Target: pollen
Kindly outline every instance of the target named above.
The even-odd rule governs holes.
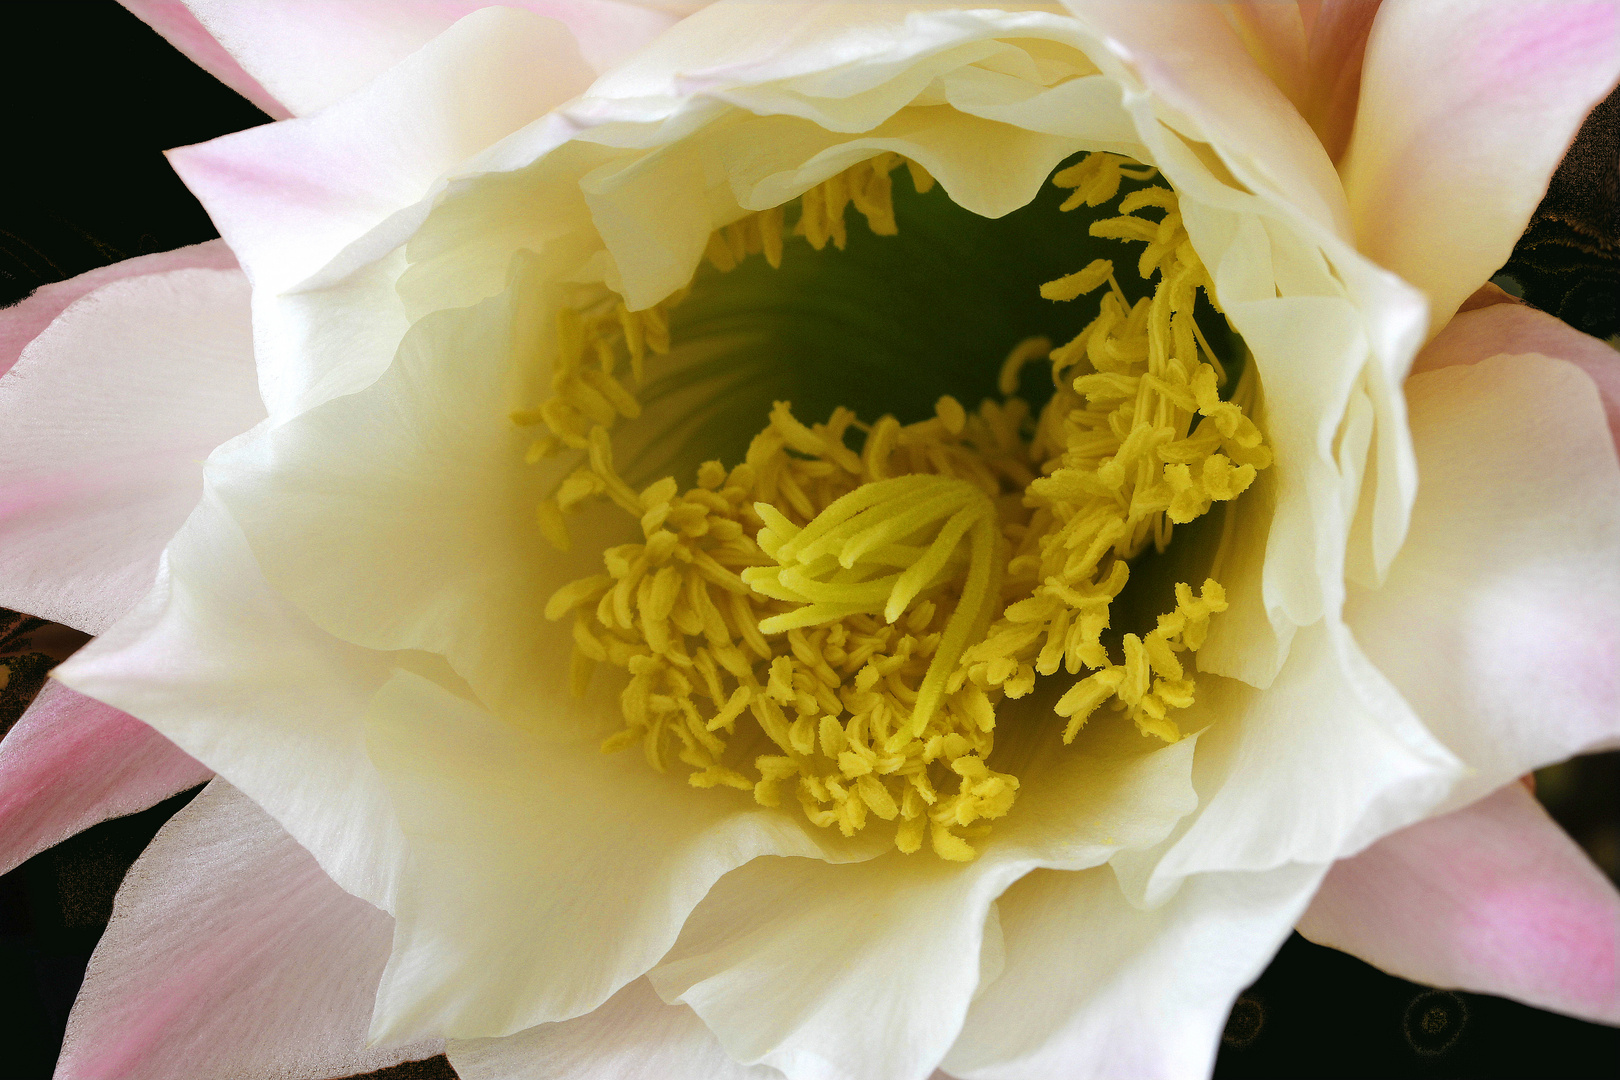
[[[1196,654],[1228,600],[1217,580],[1175,585],[1175,605],[1148,627],[1116,633],[1110,622],[1136,556],[1168,546],[1175,529],[1242,495],[1272,459],[1253,414],[1259,393],[1252,377],[1232,386],[1194,318],[1200,292],[1216,312],[1215,294],[1168,186],[1141,186],[1155,171],[1114,154],[1094,153],[1054,175],[1066,211],[1118,201],[1117,213],[1091,222],[1092,236],[1142,245],[1134,266],[1147,294],[1131,303],[1107,258],[1035,287],[1051,303],[1072,306],[1101,291],[1081,329],[1062,344],[1026,337],[1000,362],[1000,399],[969,408],[943,395],[928,419],[907,425],[888,415],[865,422],[847,407],[808,424],[779,400],[740,463],[705,462],[686,491],[671,476],[636,491],[614,464],[612,428],[640,415],[636,394],[647,358],[669,352],[669,311],[681,296],[635,313],[607,294],[562,312],[548,400],[512,420],[546,429],[530,448],[530,460],[572,451],[579,463],[538,510],[539,528],[560,548],[569,543],[564,515],[590,499],[609,499],[638,522],[639,539],[603,551],[602,571],[557,590],[544,614],[573,622],[572,687],[582,694],[600,664],[620,670],[623,727],[603,744],[610,753],[638,745],[653,770],[683,767],[691,786],[736,788],[767,807],[795,800],[810,822],[851,836],[880,822],[903,853],[929,848],[946,861],[971,861],[993,822],[1013,811],[1021,780],[993,765],[998,715],[1046,678],[1061,680],[1052,738],[1068,744],[1102,710],[1122,715],[1146,737],[1171,743],[1182,736],[1175,715],[1197,699]],[[713,233],[706,257],[722,273],[755,254],[776,266],[789,239],[843,249],[850,206],[878,237],[897,233],[890,176],[905,163],[919,192],[934,182],[919,166],[884,153],[819,184],[801,196],[791,230],[783,207],[753,213]],[[1021,370],[1034,363],[1049,368],[1056,391],[1036,416],[1016,394]]]

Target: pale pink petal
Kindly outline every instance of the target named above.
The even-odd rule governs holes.
[[[53,680],[48,683],[0,744],[0,874],[35,854],[100,821],[136,812],[208,779],[212,773],[145,724],[116,709],[86,697]]]
[[[385,368],[408,324],[393,284],[404,258],[384,259],[412,234],[416,216],[442,179],[485,149],[579,92],[592,78],[564,25],[526,12],[494,7],[464,19],[358,92],[319,115],[260,127],[169,153],[171,161],[237,254],[254,287],[254,311],[261,389],[272,416],[279,419],[321,400],[360,388]],[[326,5],[359,12],[391,10],[387,5],[355,5]]]
[[[71,304],[91,292],[114,281],[177,269],[233,269],[238,262],[223,241],[215,240],[176,250],[135,257],[91,270],[68,280],[42,285],[25,299],[0,311],[0,377],[10,370],[25,347],[37,337]]]
[[[1620,74],[1620,6],[1607,2],[1482,3],[1465,0],[1392,0],[1381,6],[1368,41],[1354,132],[1341,168],[1361,250],[1424,291],[1431,302],[1431,326],[1437,329],[1506,260],[1546,188],[1548,179],[1589,109],[1609,91]]]
[[[744,1066],[727,1056],[717,1039],[687,1005],[665,1005],[644,978],[627,985],[592,1013],[572,1020],[541,1025],[505,1038],[449,1043],[446,1054],[461,1080],[779,1080],[782,1074],[766,1065]]]
[[[1536,353],[1565,360],[1582,369],[1598,388],[1611,432],[1620,441],[1620,353],[1605,342],[1575,330],[1559,319],[1500,294],[1507,299],[1460,312],[1435,339],[1426,346],[1413,363],[1412,374],[1458,365],[1472,364],[1496,355]]]
[[[1532,353],[1439,368],[1411,376],[1406,389],[1421,480],[1410,532],[1382,589],[1352,588],[1343,616],[1365,651],[1433,733],[1470,767],[1445,806],[1457,809],[1530,770],[1582,752],[1620,743],[1620,486],[1620,464],[1594,383],[1575,365]],[[1517,318],[1518,308],[1501,305],[1458,316],[1460,325],[1505,316]]]
[[[1334,865],[1298,929],[1315,942],[1342,949],[1403,978],[1428,984],[1502,996],[1592,1020],[1620,1024],[1620,893],[1520,784],[1511,783],[1463,810],[1428,820],[1387,837],[1362,854]]]
[[[253,426],[264,415],[255,384],[246,281],[238,270],[190,268],[116,279],[76,300],[27,346],[0,384],[0,604],[96,634],[120,617],[152,585],[160,552],[197,502],[202,489],[202,461],[214,447]],[[219,248],[210,248],[204,257],[219,258]]]
[[[163,827],[126,876],[70,1017],[56,1080],[217,1080],[224,1077],[274,1077],[283,1080],[310,1080],[371,1070],[439,1053],[438,1042],[367,1049],[366,1034],[376,984],[389,950],[393,920],[328,880],[313,858],[253,803],[222,781],[215,782]]]
[[[287,119],[293,114],[254,78],[246,72],[236,60],[202,24],[182,0],[120,0],[123,6],[162,36],[174,47],[217,79],[237,92],[274,119]]]
[[[468,14],[493,5],[489,0],[393,0],[383,3],[320,0],[191,0],[184,6],[229,57],[295,115],[309,116],[361,88]],[[588,62],[600,71],[643,45],[676,20],[674,15],[652,7],[612,0],[516,0],[503,6],[525,9],[561,22],[575,37]],[[179,17],[165,18],[161,25],[143,14],[139,0],[130,6],[167,36]],[[220,70],[182,46],[188,55],[222,78]],[[553,59],[541,54],[535,62],[543,68]]]

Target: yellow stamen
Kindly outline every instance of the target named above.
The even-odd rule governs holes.
[[[584,459],[539,509],[540,528],[563,547],[562,511],[605,496],[640,522],[642,541],[607,549],[601,573],[561,588],[545,607],[548,619],[574,615],[573,687],[580,692],[599,662],[628,672],[620,700],[626,727],[602,745],[608,752],[639,743],[654,769],[680,760],[693,786],[749,789],[759,804],[778,807],[787,784],[810,822],[852,835],[876,820],[893,823],[896,847],[958,861],[975,858],[973,842],[1014,806],[1020,780],[989,766],[1000,703],[1029,694],[1040,676],[1078,675],[1055,705],[1067,744],[1105,703],[1126,714],[1143,734],[1171,742],[1181,737],[1172,714],[1196,700],[1192,658],[1227,599],[1217,581],[1175,585],[1176,605],[1149,630],[1109,638],[1111,611],[1138,553],[1169,544],[1173,529],[1242,494],[1272,457],[1242,403],[1254,400],[1252,378],[1221,398],[1225,377],[1193,317],[1198,290],[1214,295],[1168,187],[1141,187],[1120,200],[1120,215],[1091,223],[1091,234],[1145,244],[1135,265],[1154,293],[1130,304],[1105,258],[1040,287],[1044,298],[1067,304],[1106,285],[1095,316],[1065,345],[1031,337],[1009,352],[997,380],[1007,400],[970,411],[946,395],[928,420],[905,426],[889,415],[863,426],[847,408],[807,425],[779,401],[738,466],[704,463],[689,491],[668,477],[637,493],[616,473],[610,431],[619,417],[635,418],[640,405],[614,369],[622,349],[639,384],[644,357],[668,350],[670,300],[638,313],[611,299],[560,316],[552,398],[512,420],[550,428],[534,455],[574,448]],[[793,232],[817,248],[845,245],[845,212],[852,204],[879,236],[895,233],[890,174],[903,160],[890,153],[860,164],[806,191]],[[714,233],[706,255],[723,272],[756,253],[777,264],[786,230],[779,208],[746,216]],[[1154,172],[1112,154],[1093,154],[1053,178],[1074,191],[1063,209],[1114,200],[1124,179],[1149,180]],[[1033,425],[1016,391],[1023,366],[1046,357],[1057,391]],[[919,192],[933,184],[926,171],[907,161]],[[858,452],[845,441],[857,430],[866,434]]]

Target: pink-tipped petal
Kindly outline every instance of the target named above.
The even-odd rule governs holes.
[[[372,1070],[438,1053],[437,1041],[368,1049],[365,1036],[377,981],[388,954],[393,920],[334,884],[310,856],[257,806],[221,780],[215,782],[163,827],[126,876],[70,1017],[55,1080],[219,1080],[228,1076],[310,1080]]]
[[[1520,784],[1515,781],[1469,807],[1401,830],[1356,857],[1336,864],[1297,928],[1311,940],[1347,951],[1391,973],[1423,983],[1497,995],[1592,1020],[1620,1024],[1620,894]]]
[[[182,0],[120,0],[123,6],[162,36],[185,56],[273,118],[286,119],[293,114],[238,63],[230,53],[203,25]]]
[[[236,258],[222,241],[216,240],[175,250],[131,258],[86,272],[68,280],[42,285],[25,299],[0,311],[0,376],[4,375],[16,362],[24,348],[36,338],[71,304],[94,290],[118,280],[179,269],[232,269],[237,267]]]
[[[259,127],[170,152],[170,162],[203,204],[252,280],[260,385],[271,414],[277,421],[320,401],[359,389],[386,367],[409,323],[393,286],[404,261],[387,255],[409,238],[437,185],[481,152],[580,92],[594,76],[561,23],[526,12],[493,7],[462,20],[355,94],[315,116]],[[351,11],[389,10],[387,5],[355,4]]]
[[[133,813],[208,779],[212,773],[145,724],[116,709],[86,697],[52,679],[0,744],[0,873],[6,872],[31,856],[103,820]]]
[[[128,5],[205,68],[241,92],[242,88],[225,75],[231,70],[219,62],[219,52],[246,78],[263,87],[293,115],[309,116],[361,88],[470,13],[495,5],[485,0],[390,0],[386,3],[359,3],[346,0],[190,0],[186,5],[138,0]],[[643,45],[676,20],[673,14],[613,0],[516,0],[503,6],[522,8],[561,22],[576,37],[588,61],[599,71]],[[189,41],[197,33],[208,34],[216,52]],[[189,27],[173,8],[183,8],[196,28]],[[551,59],[542,54],[535,62],[545,67]],[[159,20],[146,16],[152,9]]]
[[[1589,109],[1613,87],[1620,72],[1620,6],[1607,2],[1482,3],[1465,0],[1392,0],[1381,5],[1368,40],[1354,132],[1341,169],[1361,250],[1424,291],[1431,302],[1431,326],[1441,328],[1460,304],[1505,262],[1546,188],[1548,179]]]
[[[98,634],[129,609],[152,584],[161,551],[196,504],[202,489],[202,461],[217,445],[253,426],[264,415],[255,384],[247,284],[239,270],[190,267],[115,279],[78,298],[26,346],[0,386],[0,605]],[[212,246],[203,256],[217,260],[221,249]],[[39,303],[55,303],[54,292]]]
[[[1497,299],[1463,311],[1415,358],[1412,375],[1452,366],[1474,364],[1496,355],[1536,353],[1565,360],[1579,367],[1597,386],[1611,433],[1620,441],[1620,353],[1605,342],[1575,330],[1555,317],[1518,302],[1503,292],[1500,299],[1474,294],[1482,301]]]
[[[1365,651],[1433,733],[1470,767],[1444,809],[1459,808],[1536,767],[1620,743],[1620,629],[1613,614],[1620,608],[1620,463],[1594,382],[1573,363],[1530,352],[1426,370],[1407,379],[1406,394],[1421,482],[1408,537],[1381,589],[1351,589],[1343,616]],[[1516,314],[1516,307],[1501,305],[1459,316],[1459,325]]]

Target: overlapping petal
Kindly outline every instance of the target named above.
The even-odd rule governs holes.
[[[1448,366],[1416,375],[1407,384],[1414,436],[1425,485],[1414,511],[1413,528],[1382,589],[1354,592],[1345,617],[1368,655],[1435,734],[1471,767],[1448,805],[1462,806],[1531,769],[1620,741],[1620,633],[1613,616],[1620,604],[1620,466],[1594,383],[1575,365],[1536,354],[1494,357],[1470,366]]]
[[[200,65],[262,107],[280,105],[283,111],[265,108],[278,118],[316,113],[345,98],[426,45],[464,16],[493,5],[486,0],[395,0],[384,5],[333,0],[128,0],[126,5]],[[600,71],[640,47],[673,22],[676,16],[651,5],[605,0],[518,0],[507,5],[560,21],[579,42],[591,66]]]
[[[365,1033],[378,977],[387,954],[391,919],[335,885],[305,851],[249,800],[217,780],[162,829],[127,875],[72,1012],[56,1076],[62,1080],[213,1080],[226,1076],[270,1076],[310,1080],[374,1069],[435,1054],[442,1044],[430,1040],[406,1046],[367,1048]]]
[[[50,681],[0,743],[0,874],[8,871],[27,858],[103,820],[142,810],[172,795],[206,781],[212,773],[145,724],[116,709],[75,692],[59,682]]]
[[[202,460],[215,446],[251,427],[264,415],[255,387],[247,317],[247,284],[239,270],[215,268],[229,256],[213,244],[181,254],[153,258],[50,288],[6,314],[6,325],[26,334],[62,303],[54,319],[27,344],[0,383],[0,424],[7,434],[0,446],[0,604],[90,632],[101,632],[132,606],[153,583],[160,554],[202,493]]]
[[[599,752],[599,734],[587,731],[567,741],[537,739],[420,676],[400,672],[378,694],[369,716],[370,748],[393,796],[411,848],[412,865],[399,894],[395,948],[379,989],[373,1036],[400,1040],[431,1031],[460,1039],[504,1034],[589,1013],[653,966],[674,942],[687,916],[722,875],[760,855],[795,855],[819,861],[870,858],[885,847],[882,840],[845,841],[796,817],[759,807],[744,793],[729,798],[693,798],[683,779],[649,772],[645,762]]]
[[[1384,839],[1369,850],[1334,867],[1298,927],[1308,938],[1352,953],[1394,974],[1424,983],[1510,997],[1541,1007],[1608,1023],[1620,1023],[1620,894],[1520,783],[1511,783],[1465,809],[1425,821]]]
[[[1474,3],[1467,0],[1390,0],[1382,4],[1368,39],[1354,134],[1341,168],[1360,249],[1422,290],[1431,304],[1431,332],[1437,332],[1460,304],[1505,262],[1546,188],[1547,180],[1587,112],[1620,79],[1620,9],[1607,2]]]
[[[393,287],[403,260],[390,254],[412,231],[435,187],[477,153],[582,90],[592,77],[565,26],[528,12],[494,8],[476,12],[320,115],[257,128],[170,153],[175,168],[201,200],[254,284],[255,339],[264,399],[278,421],[313,403],[359,389],[386,367],[408,324]],[[354,11],[390,10],[372,5],[314,5]]]

